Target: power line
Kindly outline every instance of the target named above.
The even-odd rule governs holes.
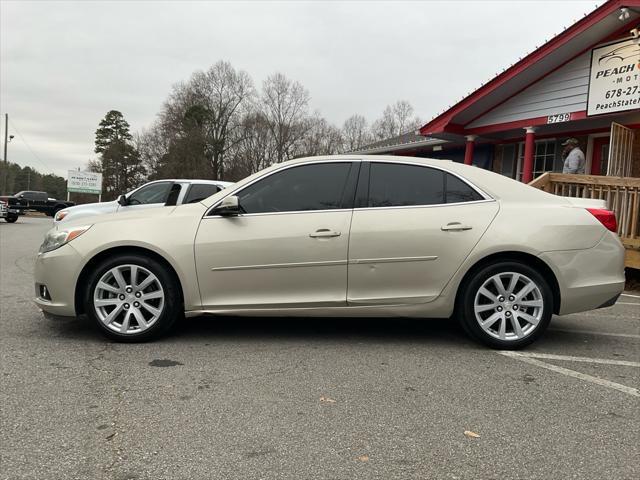
[[[43,161],[40,158],[31,147],[27,142],[24,137],[16,126],[13,120],[9,120],[9,123],[16,132],[25,145],[31,153],[45,168],[48,172],[55,175],[55,172]]]

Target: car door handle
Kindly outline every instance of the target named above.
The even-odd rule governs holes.
[[[325,238],[336,237],[341,235],[341,232],[328,229],[319,229],[314,232],[309,234],[309,237],[314,238]]]
[[[461,231],[470,230],[474,227],[468,225],[464,225],[458,222],[452,222],[448,224],[441,227],[442,232],[443,231]]]

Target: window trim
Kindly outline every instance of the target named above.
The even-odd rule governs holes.
[[[231,191],[208,208],[202,219],[228,218],[225,216],[209,214],[228,196],[237,195],[246,188],[261,180],[279,172],[296,167],[316,164],[333,163],[351,163],[353,169],[353,164],[360,164],[358,179],[354,196],[353,208],[349,208],[318,210],[311,210],[280,212],[269,212],[246,214],[239,214],[238,217],[246,217],[270,215],[297,214],[307,214],[333,212],[342,212],[368,210],[421,208],[441,207],[476,204],[497,201],[473,183],[455,172],[443,167],[434,165],[427,165],[423,163],[408,160],[398,161],[391,161],[383,159],[359,159],[355,158],[343,159],[330,159],[316,160],[283,166],[260,176],[238,190]],[[484,199],[468,202],[444,203],[440,204],[401,206],[375,207],[358,207],[359,195],[363,183],[368,188],[371,163],[385,163],[405,165],[412,165],[440,170],[456,177],[478,193]],[[366,200],[368,204],[368,190]],[[366,181],[362,180],[365,175]]]
[[[357,182],[352,182],[354,168],[355,164],[360,164],[362,161],[355,159],[330,159],[328,160],[321,160],[297,163],[296,164],[283,166],[257,178],[237,190],[230,192],[215,203],[205,212],[203,219],[212,218],[228,218],[225,216],[210,214],[222,201],[226,197],[232,195],[238,196],[244,190],[252,185],[277,173],[293,168],[317,164],[345,163],[350,165],[350,169],[346,179],[345,190],[340,201],[343,202],[345,198],[345,192],[350,188],[357,187]],[[248,217],[270,215],[297,214],[305,214],[329,212],[339,212],[352,211],[353,207],[349,208],[326,209],[320,210],[301,210],[277,212],[244,213],[236,215],[238,217]],[[361,168],[357,167],[358,173]],[[353,197],[355,200],[355,191]]]
[[[430,168],[444,172],[446,180],[446,174],[450,174],[459,179],[482,197],[483,199],[466,202],[458,202],[446,203],[446,191],[444,197],[445,203],[422,205],[401,205],[397,206],[365,207],[360,207],[356,206],[353,210],[371,210],[419,208],[427,208],[449,206],[465,205],[496,201],[492,197],[468,180],[455,172],[439,166],[429,165],[418,162],[405,161],[395,162],[397,161],[379,160],[375,159],[366,161],[370,163],[383,163],[395,165],[397,164],[402,165],[416,166],[426,168]],[[370,180],[370,174],[371,170],[369,167],[366,171],[368,176],[366,180],[358,184],[359,188],[362,186],[367,188],[367,194],[363,204],[368,205],[369,197],[368,193]],[[356,197],[359,201],[363,198],[358,196],[360,192],[356,192]]]

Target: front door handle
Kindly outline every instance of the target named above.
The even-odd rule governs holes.
[[[443,231],[461,231],[470,230],[474,227],[468,225],[464,225],[459,222],[451,222],[446,225],[442,226],[441,229]]]
[[[336,237],[341,235],[341,232],[328,229],[319,229],[314,232],[309,234],[309,237],[314,238],[325,238]]]

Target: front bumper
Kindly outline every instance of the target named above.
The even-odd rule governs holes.
[[[560,287],[561,301],[559,314],[564,315],[610,306],[624,290],[625,283],[624,268],[624,258],[625,252],[618,236],[610,232],[606,232],[598,244],[593,248],[582,250],[544,252],[540,258],[553,268]]]
[[[75,292],[77,280],[82,267],[82,258],[71,245],[67,244],[53,251],[38,255],[35,265],[34,275],[36,296],[34,301],[38,307],[48,314],[59,316],[76,316],[75,305]],[[46,285],[50,299],[43,298],[40,294],[40,285]]]

